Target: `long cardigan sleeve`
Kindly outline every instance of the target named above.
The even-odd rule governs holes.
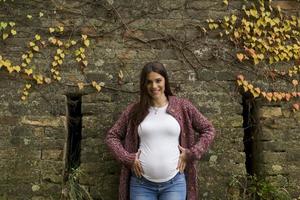
[[[125,109],[116,122],[108,132],[106,138],[106,143],[116,160],[120,161],[123,164],[130,170],[132,166],[135,159],[136,154],[134,153],[130,153],[126,150],[122,144],[122,140],[125,138],[127,131],[130,111],[134,104],[131,104]]]

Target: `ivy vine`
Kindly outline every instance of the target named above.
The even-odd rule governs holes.
[[[300,98],[300,92],[298,92],[300,65],[296,64],[287,70],[283,70],[277,69],[278,64],[291,61],[298,61],[300,58],[300,18],[293,15],[288,15],[284,14],[279,6],[275,8],[271,5],[272,1],[259,0],[257,4],[253,3],[253,2],[243,6],[241,16],[232,15],[226,16],[222,19],[218,20],[208,19],[207,21],[209,30],[219,30],[219,37],[226,37],[236,45],[241,50],[236,54],[236,58],[241,62],[251,62],[254,66],[259,67],[259,64],[263,64],[272,70],[272,78],[280,76],[289,81],[292,87],[291,91],[264,91],[263,89],[246,79],[244,75],[240,74],[237,77],[237,83],[244,92],[250,92],[254,98],[263,97],[269,102],[280,101],[288,101],[292,98]],[[300,103],[293,103],[293,111],[298,111],[300,107]],[[228,6],[228,0],[223,0],[224,4]]]

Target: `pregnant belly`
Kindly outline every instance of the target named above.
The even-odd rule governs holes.
[[[172,178],[178,171],[176,168],[177,166],[179,156],[179,152],[171,152],[171,154],[167,152],[165,153],[146,152],[142,152],[140,156],[140,159],[142,167],[144,172],[143,176],[149,180],[153,181],[154,182],[163,182],[168,180]]]

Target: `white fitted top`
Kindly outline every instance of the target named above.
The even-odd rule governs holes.
[[[149,107],[149,113],[141,123],[138,127],[138,132],[140,139],[140,144],[139,148],[141,152],[139,159],[141,162],[142,167],[144,172],[143,176],[147,179],[153,182],[164,182],[169,180],[175,176],[179,172],[176,168],[178,163],[180,152],[178,148],[180,131],[180,126],[177,120],[172,116],[166,112],[167,106],[169,105],[166,105],[162,107]]]

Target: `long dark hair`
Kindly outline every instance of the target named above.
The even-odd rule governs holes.
[[[134,106],[131,115],[131,119],[135,126],[136,125],[140,124],[142,121],[146,116],[148,112],[148,108],[150,107],[151,103],[151,97],[148,93],[147,86],[147,75],[151,72],[155,72],[159,74],[164,77],[165,81],[165,90],[164,92],[166,97],[173,96],[173,95],[170,88],[168,76],[167,72],[165,68],[162,63],[156,61],[154,62],[150,62],[144,65],[140,75],[140,98],[138,103]]]

